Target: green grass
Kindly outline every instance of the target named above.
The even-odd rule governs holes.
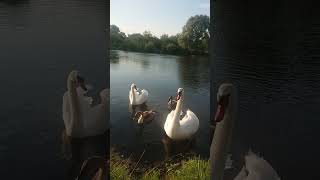
[[[202,180],[210,180],[210,168],[208,160],[203,160],[198,157],[194,157],[187,159],[181,161],[176,163],[170,162],[164,162],[165,164],[164,166],[160,166],[148,169],[144,172],[140,174],[131,173],[133,169],[132,164],[136,164],[131,162],[130,163],[130,159],[122,159],[117,153],[111,152],[110,171],[110,175],[111,179],[118,180],[157,180],[161,179],[170,180],[193,180],[197,179]]]
[[[151,169],[153,170],[149,170],[142,175],[140,179],[143,180],[159,180],[160,178],[160,170],[156,169]]]
[[[130,175],[130,170],[129,166],[126,161],[122,160],[118,154],[113,152],[111,153],[110,166],[110,177],[111,179],[120,180],[129,180],[131,179],[129,175]]]
[[[199,158],[195,157],[187,160],[184,160],[181,165],[176,168],[174,168],[168,172],[168,179],[177,180],[193,180],[197,179],[202,180],[210,180],[210,169],[209,162],[206,160],[202,160]]]

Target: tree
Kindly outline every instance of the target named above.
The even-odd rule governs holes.
[[[181,33],[171,36],[164,34],[159,38],[155,36],[149,31],[144,31],[141,35],[140,33],[128,34],[126,37],[126,34],[120,31],[119,27],[115,25],[110,25],[110,29],[111,49],[119,49],[131,51],[146,52],[162,53],[175,54],[207,54],[208,45],[209,37],[209,17],[205,15],[195,15],[197,16],[190,17],[183,28]]]
[[[173,43],[169,43],[168,45],[167,43],[166,49],[165,49],[167,53],[172,54],[173,53],[177,53],[179,48],[178,47],[177,45]]]
[[[115,25],[110,25],[110,35],[111,45],[112,49],[119,49],[123,48],[124,41],[126,37],[125,33],[121,32],[119,28]]]
[[[210,21],[208,16],[204,15],[197,15],[189,18],[186,24],[183,28],[183,30],[178,39],[178,42],[180,46],[191,51],[207,51],[209,40],[209,27]]]
[[[148,52],[154,52],[156,49],[155,44],[151,41],[150,41],[146,43],[145,46],[144,50]]]
[[[143,51],[145,47],[145,40],[144,36],[139,33],[136,33],[128,35],[127,40],[127,42],[126,40],[128,46],[127,47],[128,50],[139,51]]]

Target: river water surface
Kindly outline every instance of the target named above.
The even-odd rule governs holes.
[[[68,172],[66,161],[61,153],[61,133],[64,127],[61,113],[62,107],[62,96],[66,89],[66,79],[69,72],[74,69],[78,69],[94,87],[92,94],[96,96],[101,89],[106,87],[106,35],[105,31],[107,19],[106,15],[107,11],[106,2],[97,0],[92,1],[72,0],[64,1],[40,0],[20,0],[18,1],[0,1],[0,80],[1,84],[0,139],[0,169],[1,179],[65,179]]]
[[[182,57],[166,55],[127,52],[121,51],[111,51],[110,77],[111,95],[110,103],[111,143],[111,147],[115,147],[129,157],[130,153],[134,157],[138,157],[145,151],[142,161],[155,161],[164,159],[165,155],[163,140],[165,136],[163,127],[168,113],[167,102],[169,96],[176,96],[177,90],[180,87],[184,88],[185,96],[184,107],[189,108],[198,116],[200,123],[200,127],[195,137],[195,141],[189,152],[195,153],[205,158],[209,157],[209,138],[210,130],[209,123],[210,93],[209,64],[208,57]],[[141,89],[145,89],[149,91],[149,98],[146,106],[160,112],[156,119],[141,130],[139,126],[131,118],[131,114],[129,111],[129,101],[128,97],[130,86],[133,82]]]
[[[238,43],[243,45],[231,50],[228,41],[216,39],[215,44],[220,47],[216,54],[212,56],[211,62],[212,70],[212,110],[216,110],[216,95],[218,87],[225,80],[231,81],[237,86],[239,99],[239,110],[233,136],[233,144],[232,151],[236,159],[240,157],[251,148],[254,151],[261,154],[277,171],[283,179],[293,179],[297,177],[319,177],[317,171],[317,167],[310,164],[318,164],[319,154],[320,110],[320,73],[319,48],[315,43],[316,39],[319,40],[319,26],[314,25],[310,26],[301,26],[302,31],[296,32],[293,27],[289,32],[286,28],[282,36],[277,36],[277,33],[270,35],[270,40],[261,35],[253,36],[252,40],[242,39]],[[247,32],[244,37],[248,37],[252,36],[253,32]],[[268,31],[261,28],[261,34]],[[283,28],[286,26],[280,23],[279,27]]]

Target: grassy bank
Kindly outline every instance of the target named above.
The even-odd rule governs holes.
[[[197,179],[210,180],[210,169],[209,164],[207,160],[203,160],[198,157],[189,157],[178,161],[173,159],[169,159],[155,166],[146,168],[139,168],[139,162],[134,162],[129,159],[131,158],[124,159],[118,154],[113,151],[111,152],[110,171],[110,175],[111,179],[128,180],[156,180],[160,179],[171,180],[186,180]]]

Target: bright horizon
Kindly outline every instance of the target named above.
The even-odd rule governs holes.
[[[163,34],[174,35],[181,32],[183,27],[187,21],[191,16],[200,15],[206,15],[210,16],[210,0],[195,0],[191,1],[179,0],[133,0],[111,0],[110,5],[110,24],[113,24],[119,27],[122,32],[126,33],[126,35],[134,33],[142,33],[145,31],[149,31],[155,36],[159,37]]]

